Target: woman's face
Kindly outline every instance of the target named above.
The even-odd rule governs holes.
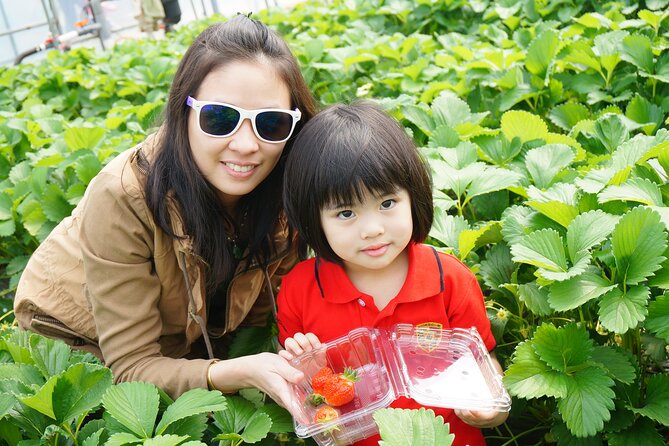
[[[216,188],[225,207],[232,210],[240,198],[254,190],[270,173],[276,165],[286,143],[270,143],[260,140],[255,134],[251,122],[246,118],[237,131],[227,137],[212,137],[200,130],[196,110],[190,109],[188,125],[188,137],[195,162],[206,179]],[[209,101],[225,103],[249,110],[269,108],[289,110],[291,105],[289,88],[270,65],[261,62],[245,61],[236,61],[222,66],[208,74],[204,79],[194,98],[199,101]]]

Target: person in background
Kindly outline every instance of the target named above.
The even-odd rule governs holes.
[[[165,12],[161,0],[135,0],[137,8],[137,14],[135,17],[138,22],[140,31],[146,33],[150,36],[152,36],[154,32],[159,30],[161,23],[165,17]]]
[[[181,11],[180,6],[178,0],[161,0],[165,15],[163,21],[165,25],[165,33],[169,33],[173,31],[176,24],[180,22],[181,18]]]
[[[281,405],[289,405],[292,398],[288,385],[304,376],[276,353],[263,353],[226,360],[230,337],[240,326],[265,326],[275,310],[274,293],[283,275],[297,262],[297,250],[283,211],[282,188],[285,160],[293,145],[293,138],[315,113],[315,105],[295,59],[284,40],[260,22],[240,14],[226,22],[214,24],[202,32],[189,47],[179,65],[171,87],[162,127],[138,146],[125,151],[109,162],[87,187],[86,194],[70,216],[62,221],[35,251],[21,276],[14,303],[16,320],[21,328],[66,341],[70,345],[96,354],[112,369],[115,381],[144,381],[154,383],[174,398],[191,388],[208,388],[230,393],[249,386],[259,389]]]
[[[290,224],[296,229],[303,242],[312,248],[316,256],[300,263],[284,278],[278,297],[279,340],[286,350],[279,353],[288,360],[361,327],[389,328],[398,323],[445,329],[476,327],[489,351],[496,345],[486,313],[482,292],[473,273],[457,259],[422,243],[427,236],[433,221],[432,183],[428,167],[400,124],[371,103],[360,102],[349,105],[335,105],[321,112],[307,124],[297,138],[287,162],[284,180],[284,200]],[[497,426],[506,420],[508,412],[456,410],[432,407],[437,415],[442,415],[455,435],[455,446],[477,446],[485,444],[480,428]],[[402,397],[393,402],[392,407],[413,409],[421,407],[416,401]],[[377,435],[354,444],[359,445],[378,445]],[[501,373],[502,369],[493,352],[493,365]]]

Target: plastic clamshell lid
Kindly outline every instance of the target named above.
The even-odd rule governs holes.
[[[372,416],[377,409],[387,407],[399,396],[407,396],[426,406],[504,411],[510,410],[510,398],[502,384],[501,376],[495,370],[486,348],[475,328],[442,330],[436,328],[416,327],[410,324],[397,324],[390,330],[363,328],[354,329],[347,335],[329,342],[292,360],[292,365],[304,372],[306,379],[292,387],[300,407],[293,411],[295,431],[299,437],[313,437],[320,446],[347,445],[375,434],[379,431]],[[352,402],[335,408],[339,415],[337,419],[322,424],[313,420],[318,409],[309,403],[311,392],[311,377],[326,365],[339,374],[348,366],[357,372],[360,381],[355,383],[356,396]]]
[[[394,348],[398,364],[397,368],[402,374],[401,378],[406,388],[406,395],[421,404],[427,406],[476,410],[510,411],[511,399],[503,385],[501,376],[494,367],[490,356],[476,328],[465,329],[457,328],[446,330],[424,327],[416,327],[409,324],[400,324],[393,327],[391,334],[391,344]]]

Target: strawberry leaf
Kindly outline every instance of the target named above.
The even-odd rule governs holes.
[[[518,292],[519,298],[535,315],[544,316],[554,313],[548,302],[548,287],[539,287],[534,281],[526,284],[522,284],[518,286]]]
[[[514,262],[526,263],[551,271],[566,272],[568,267],[563,244],[560,235],[556,230],[550,229],[543,229],[531,233],[523,237],[520,242],[512,245],[511,250]]]
[[[548,72],[558,48],[560,39],[558,33],[553,30],[549,29],[543,32],[530,43],[527,52],[527,57],[525,61],[525,66],[529,72],[537,75],[543,79],[547,77]]]
[[[653,59],[652,44],[649,38],[643,35],[630,35],[623,39],[621,58],[624,60],[631,63],[641,70],[647,73],[653,73],[654,64]]]
[[[664,295],[657,297],[656,300],[651,302],[648,307],[648,315],[645,322],[646,329],[654,333],[658,336],[665,339],[665,341],[669,342],[669,297],[666,293]]]
[[[163,414],[160,421],[156,427],[155,434],[163,434],[171,424],[190,416],[212,412],[225,410],[227,406],[227,401],[219,391],[209,391],[205,389],[197,388],[193,388],[182,394],[167,409]]]
[[[643,178],[633,178],[620,185],[612,185],[608,186],[598,194],[598,199],[599,203],[605,203],[616,200],[638,202],[647,205],[663,206],[662,194],[658,185],[650,180]]]
[[[520,154],[522,147],[520,138],[513,138],[512,140],[508,140],[500,135],[490,136],[492,135],[484,135],[473,138],[472,141],[477,144],[479,148],[486,158],[496,165],[505,166]]]
[[[629,131],[625,124],[621,115],[609,113],[602,116],[595,121],[594,127],[595,135],[610,153],[615,151],[625,142],[629,139]]]
[[[441,125],[446,125],[452,128],[459,124],[466,122],[470,122],[472,115],[469,105],[464,101],[451,92],[446,90],[439,95],[432,103],[432,116],[437,127]]]
[[[648,287],[643,286],[628,287],[625,293],[620,288],[616,288],[603,296],[600,301],[599,315],[602,325],[609,330],[622,334],[637,326],[639,322],[643,321],[647,313],[647,305],[650,291]]]
[[[606,346],[595,346],[592,355],[592,360],[602,366],[612,378],[626,384],[632,384],[636,378],[636,371],[629,356],[630,353],[616,347]]]
[[[590,249],[605,240],[611,233],[619,219],[619,217],[608,214],[600,210],[595,210],[578,215],[572,220],[567,229],[567,246],[570,258],[574,261],[579,252]]]
[[[531,201],[525,201],[526,205],[536,210],[564,227],[568,226],[578,214],[578,208],[574,206],[558,201],[549,201],[545,202]]]
[[[646,418],[637,418],[634,423],[623,431],[607,434],[608,446],[636,446],[640,445],[647,446],[666,446],[666,440],[658,431],[653,421]]]
[[[655,375],[650,378],[647,385],[645,405],[640,408],[631,408],[632,411],[649,418],[666,426],[669,426],[669,375]]]
[[[516,186],[520,183],[522,176],[518,173],[505,168],[490,166],[486,166],[481,173],[473,179],[467,190],[467,196],[470,198],[488,193],[505,189]]]
[[[512,274],[516,265],[512,262],[509,246],[503,243],[499,243],[494,245],[486,252],[485,259],[481,261],[480,272],[482,278],[487,286],[494,289],[503,284],[510,283]]]
[[[541,360],[550,367],[559,372],[568,373],[570,369],[581,365],[589,359],[593,348],[593,342],[588,336],[585,330],[574,324],[570,324],[560,328],[544,323],[537,330],[533,339],[533,343],[534,349]]]
[[[615,394],[611,388],[614,383],[607,375],[605,371],[597,367],[590,367],[578,371],[569,377],[569,381],[567,395],[562,399],[558,401],[558,409],[568,428],[576,437],[585,437],[592,436],[602,430],[605,421],[609,420],[611,416],[610,412],[614,407],[614,400]]]
[[[567,395],[567,391],[568,381],[567,376],[553,369],[540,359],[533,347],[533,341],[526,341],[518,345],[512,358],[512,363],[506,371],[503,380],[505,385],[511,394],[515,396],[528,399],[533,398],[540,398],[546,396],[560,398]]]
[[[101,127],[75,127],[73,126],[68,128],[64,132],[64,140],[69,150],[75,152],[78,150],[89,150],[95,147],[102,139],[106,133],[105,129]]]
[[[560,127],[564,130],[570,131],[579,122],[590,118],[591,113],[589,108],[582,104],[575,102],[568,102],[557,106],[552,109],[549,114],[549,119],[556,125]]]
[[[644,207],[636,207],[623,216],[614,229],[612,237],[612,248],[617,268],[617,278],[620,283],[635,284],[642,282],[658,270],[665,259],[663,254],[667,246],[667,235],[657,213]]]
[[[432,169],[435,188],[442,190],[452,190],[457,197],[462,197],[471,183],[478,177],[484,175],[486,168],[485,164],[481,163],[474,163],[459,169],[446,162],[439,160],[431,160],[430,165]]]
[[[44,213],[48,219],[54,222],[59,222],[63,219],[71,214],[73,207],[68,201],[63,190],[56,184],[52,183],[47,186],[42,201],[42,208]]]
[[[460,232],[458,244],[459,258],[463,259],[474,249],[487,244],[493,244],[501,241],[500,222],[487,222],[476,229],[466,229]]]
[[[380,435],[382,439],[379,443],[380,446],[401,446],[410,445],[433,446],[449,446],[453,443],[454,435],[449,432],[449,423],[444,423],[443,417],[435,415],[432,410],[423,408],[415,410],[387,408],[383,408],[374,412],[373,417],[379,428]]]
[[[469,223],[461,216],[453,216],[447,214],[439,208],[435,208],[434,215],[434,222],[429,234],[431,237],[436,239],[443,243],[447,246],[453,248],[458,248],[459,236],[462,231],[469,229]]]
[[[127,382],[110,387],[102,399],[105,408],[108,414],[120,423],[127,430],[139,438],[149,438],[153,435],[155,423],[159,408],[159,396],[157,388],[152,384],[140,382]]]
[[[588,271],[578,276],[561,282],[555,283],[551,286],[548,301],[551,307],[557,311],[567,311],[577,308],[582,305],[591,300],[599,297],[616,287],[616,285],[611,285],[610,282],[594,271]]]
[[[664,115],[662,108],[652,103],[645,98],[637,94],[627,105],[625,116],[636,123],[643,124],[642,129],[647,135],[652,134],[656,127],[662,122]]]
[[[571,164],[575,156],[574,152],[569,146],[562,144],[550,144],[541,147],[529,150],[526,154],[525,159],[525,164],[531,178],[536,186],[542,189],[548,188],[552,184],[556,177],[560,172]]]
[[[525,111],[508,111],[502,115],[500,127],[506,139],[510,141],[517,137],[523,142],[537,139],[541,139],[545,140],[548,134],[548,129],[545,122],[538,116]]]

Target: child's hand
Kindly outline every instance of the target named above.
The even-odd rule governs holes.
[[[479,428],[488,428],[495,427],[505,422],[509,415],[509,412],[484,411],[457,409],[455,411],[456,416],[469,425]],[[501,375],[503,374],[503,369],[497,358],[495,353],[491,351],[491,358],[493,366],[497,372]]]
[[[505,422],[509,414],[508,412],[486,411],[456,409],[455,412],[456,416],[469,425],[479,428],[490,428],[495,427]]]
[[[316,335],[309,333],[304,334],[298,332],[292,337],[287,338],[284,343],[285,350],[278,351],[278,354],[287,360],[290,360],[303,353],[320,347],[321,343]]]

